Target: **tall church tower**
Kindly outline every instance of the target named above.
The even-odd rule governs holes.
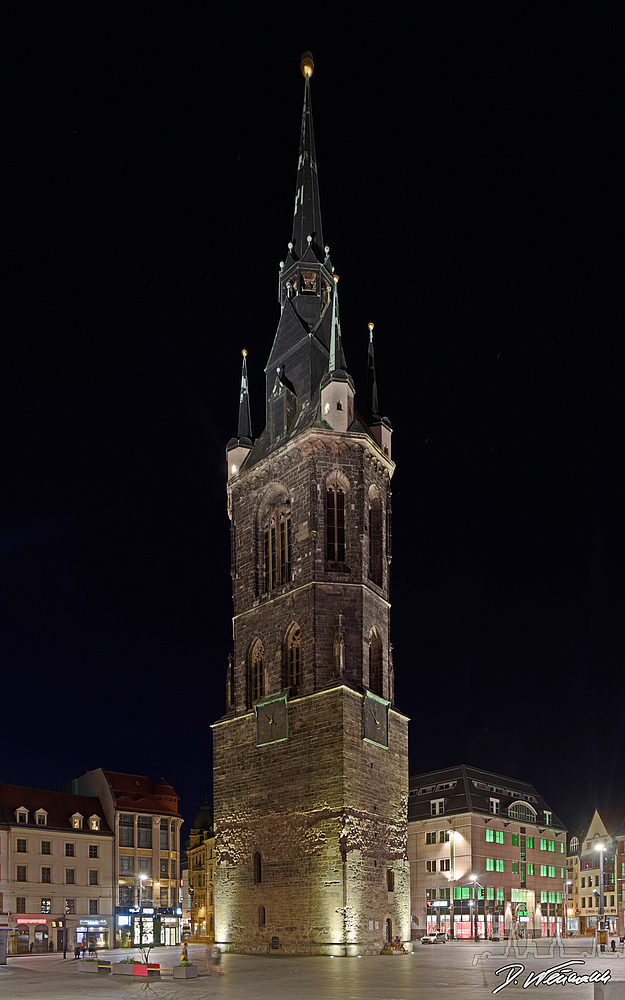
[[[312,57],[306,52],[301,60],[305,83],[292,236],[279,278],[280,319],[266,369],[266,426],[256,441],[252,439],[245,351],[241,384],[238,435],[228,443],[228,508],[231,521],[234,654],[229,661],[226,714],[214,726],[214,800],[217,867],[215,878],[216,943],[232,951],[346,955],[379,953],[390,936],[410,941],[409,870],[407,858],[408,718],[395,708],[389,613],[389,570],[391,558],[391,426],[379,413],[371,323],[369,329],[367,385],[363,415],[355,408],[355,389],[343,351],[336,275],[323,239],[311,106]]]

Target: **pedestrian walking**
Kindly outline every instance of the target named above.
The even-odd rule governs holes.
[[[215,946],[213,950],[213,970],[216,974],[220,975],[224,974],[221,965],[221,952],[219,947]]]

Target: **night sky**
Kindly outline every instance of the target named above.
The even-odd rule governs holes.
[[[255,22],[208,16],[196,6],[157,2],[128,10],[94,2],[80,13],[53,4],[32,9],[13,36],[8,98],[13,111],[4,142],[14,171],[7,186],[9,267],[0,369],[3,428],[0,603],[2,781],[52,789],[95,767],[168,778],[181,796],[181,813],[190,821],[211,791],[211,722],[223,715],[232,612],[224,448],[236,427],[242,347],[247,348],[254,434],[263,428],[264,370],[278,320],[277,275],[290,238],[303,88],[298,59],[305,48],[315,55],[312,96],[324,235],[341,281],[341,320],[347,362],[363,407],[368,323],[374,321],[380,406],[394,426],[392,621],[397,705],[411,717],[411,774],[463,762],[532,782],[566,825],[576,832],[596,807],[625,805],[623,698],[623,364],[619,218],[622,202],[619,24],[608,5],[580,5],[561,14],[543,5],[420,5],[409,18],[377,21],[310,7],[307,19],[282,7]]]

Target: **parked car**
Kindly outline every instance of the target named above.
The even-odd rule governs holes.
[[[421,944],[428,944],[445,943],[447,940],[447,932],[434,932],[426,935],[421,938]]]

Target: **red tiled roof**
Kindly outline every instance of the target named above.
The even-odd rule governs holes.
[[[100,818],[100,831],[93,831],[84,826],[84,831],[92,835],[111,833],[98,797],[71,794],[0,783],[0,811],[4,813],[5,821],[12,825],[17,823],[15,812],[21,806],[28,810],[28,823],[23,826],[36,826],[40,830],[44,828],[36,823],[35,811],[42,809],[48,814],[46,826],[53,829],[68,830],[73,829],[69,817],[78,812],[86,819],[95,814]]]
[[[161,812],[165,811],[177,815],[179,798],[172,786],[163,779],[153,782],[145,776],[106,771],[106,775],[115,796],[117,808],[123,809],[124,807],[138,811],[155,812]]]

